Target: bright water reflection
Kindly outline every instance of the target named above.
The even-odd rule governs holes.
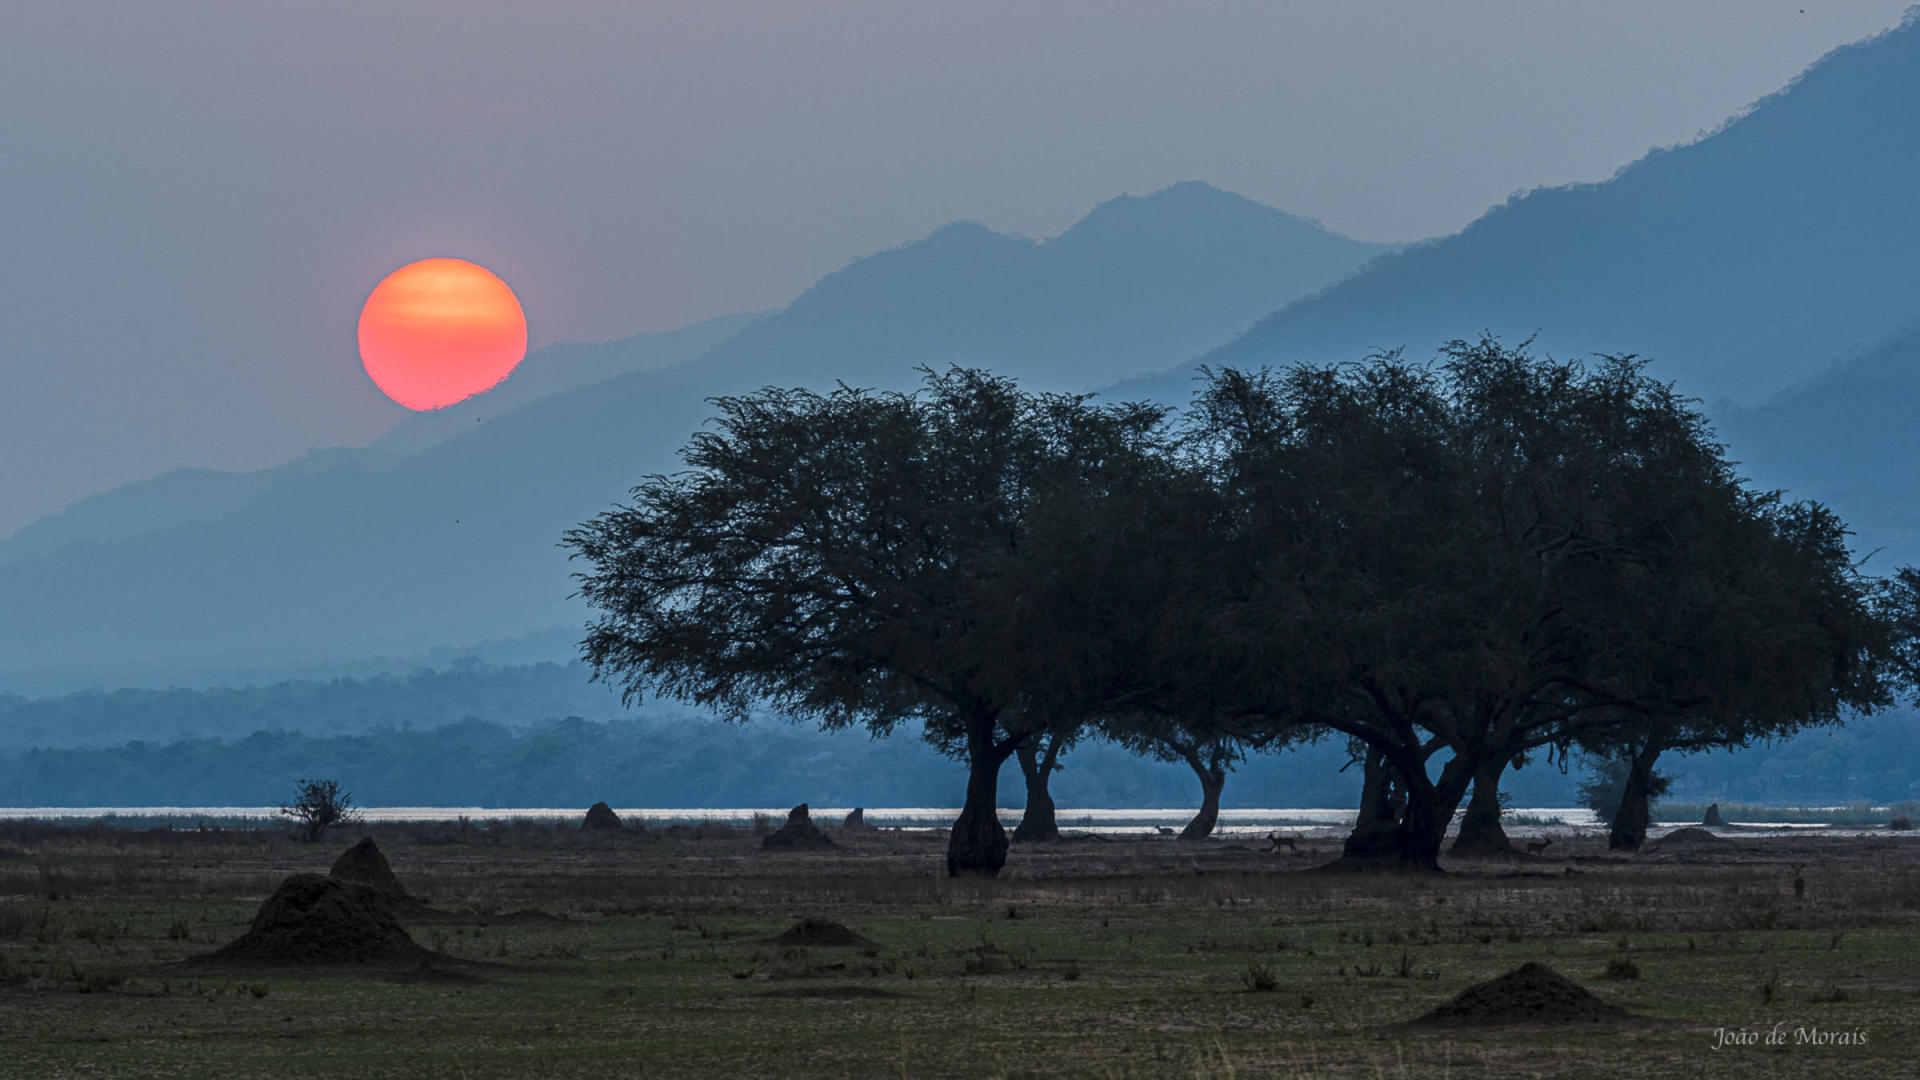
[[[197,821],[270,821],[278,817],[275,807],[70,807],[0,808],[0,820],[36,819],[115,819],[192,824]],[[1260,837],[1275,829],[1295,834],[1338,836],[1350,829],[1354,812],[1350,809],[1222,809],[1215,835]],[[1158,835],[1161,830],[1177,831],[1193,816],[1193,808],[1165,809],[1080,809],[1060,811],[1057,820],[1063,830],[1094,830],[1108,834]],[[441,821],[578,820],[583,808],[358,807],[367,822]],[[670,809],[614,807],[621,819],[655,825],[690,824],[706,821],[749,824],[757,814],[782,822],[791,808],[690,808]],[[1521,808],[1508,810],[1508,820],[1517,823],[1510,831],[1525,832],[1539,828],[1592,829],[1602,824],[1585,808]],[[953,807],[865,808],[865,822],[876,827],[941,828],[950,825],[960,810]],[[810,815],[820,825],[838,825],[851,807],[810,807]],[[1000,808],[1001,819],[1009,828],[1021,818],[1021,808]]]

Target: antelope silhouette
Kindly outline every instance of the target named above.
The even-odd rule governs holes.
[[[1553,843],[1552,838],[1548,837],[1543,839],[1526,841],[1526,850],[1529,855],[1541,855],[1547,847]]]

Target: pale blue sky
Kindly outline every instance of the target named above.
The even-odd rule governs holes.
[[[1038,3],[757,2],[512,4],[481,0],[285,5],[204,0],[162,4],[23,0],[0,17],[0,535],[82,496],[179,465],[260,468],[315,446],[365,443],[399,417],[359,371],[352,333],[359,302],[386,271],[427,254],[472,257],[499,272],[522,295],[535,341],[605,339],[783,303],[823,273],[961,218],[1039,237],[1057,233],[1100,200],[1200,178],[1366,239],[1405,240],[1451,232],[1519,188],[1603,178],[1651,147],[1689,140],[1782,84],[1829,49],[1896,23],[1907,1],[1545,2]]]

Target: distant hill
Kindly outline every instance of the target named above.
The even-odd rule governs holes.
[[[146,673],[164,683],[172,672],[413,655],[433,647],[510,638],[583,622],[557,542],[564,530],[613,503],[646,473],[675,468],[675,452],[712,412],[706,398],[768,385],[908,387],[918,364],[973,363],[1018,376],[1029,387],[1079,390],[1174,362],[1242,329],[1264,312],[1350,273],[1382,251],[1201,183],[1183,184],[1144,198],[1114,199],[1059,237],[1041,243],[960,224],[831,274],[781,312],[752,321],[696,358],[661,370],[632,371],[491,413],[483,397],[471,408],[485,423],[449,414],[417,417],[423,437],[399,434],[363,453],[335,452],[318,469],[295,462],[261,490],[197,492],[199,516],[187,502],[102,496],[86,528],[68,528],[60,545],[38,525],[22,532],[33,550],[13,556],[0,544],[0,690],[26,673]]]
[[[0,806],[272,805],[287,797],[299,777],[337,777],[363,805],[580,806],[601,797],[621,806],[681,807],[822,805],[954,806],[964,794],[965,770],[908,731],[877,741],[861,729],[827,732],[771,716],[736,725],[657,701],[630,713],[578,664],[517,667],[470,664],[402,676],[286,682],[243,689],[89,692],[32,700],[0,694]],[[1892,803],[1920,797],[1920,728],[1911,712],[1891,712],[1737,751],[1668,756],[1675,802],[1756,801],[1786,804]],[[1066,825],[1080,807],[1192,807],[1199,791],[1189,768],[1136,757],[1101,739],[1088,739],[1073,747],[1051,785]],[[1353,807],[1359,786],[1341,738],[1270,754],[1250,754],[1226,783],[1227,807]],[[1504,777],[1502,793],[1523,807],[1573,805],[1581,775],[1537,762]],[[1021,806],[1025,794],[1016,762],[1009,762],[999,778],[1002,806]]]
[[[1920,562],[1920,325],[1914,326],[1753,408],[1731,411],[1717,418],[1717,431],[1746,476],[1763,488],[1785,488],[1793,498],[1814,498],[1834,508],[1856,531],[1856,550],[1863,554],[1879,548],[1865,568],[1883,575],[1898,565]]]
[[[770,313],[764,312],[715,318],[675,330],[598,343],[559,343],[537,350],[506,379],[489,391],[442,409],[413,413],[367,448],[372,452],[399,455],[409,454],[452,437],[535,400],[570,389],[591,385],[624,374],[668,369],[696,359]]]
[[[748,328],[702,361],[755,384],[836,380],[856,385],[901,385],[914,365],[975,364],[1018,376],[1029,388],[1083,392],[1169,366],[1234,336],[1275,307],[1322,289],[1393,247],[1356,242],[1301,219],[1202,183],[1188,181],[1142,198],[1121,197],[1102,204],[1063,234],[1045,242],[1004,235],[969,222],[946,226],[922,241],[865,258],[823,279],[778,315]]]
[[[1920,23],[1911,19],[1890,33],[1830,53],[1786,88],[1694,144],[1652,152],[1605,182],[1531,191],[1492,210],[1460,233],[1383,258],[1341,285],[1282,309],[1196,362],[1219,366],[1355,360],[1375,350],[1402,346],[1422,358],[1447,340],[1491,331],[1512,342],[1540,332],[1539,347],[1559,357],[1628,351],[1656,359],[1656,372],[1725,412],[1727,404],[1752,406],[1899,331],[1920,317],[1920,205],[1914,184],[1920,169]],[[1182,400],[1191,365],[1123,389]]]
[[[109,543],[198,521],[214,520],[241,509],[281,482],[343,466],[373,469],[386,468],[408,454],[467,431],[491,418],[540,397],[633,371],[656,370],[685,363],[728,338],[760,316],[738,315],[709,320],[674,331],[642,335],[607,343],[561,343],[536,350],[505,380],[492,390],[446,408],[411,415],[367,448],[336,448],[313,452],[281,466],[249,472],[180,468],[82,500],[24,527],[0,543],[0,563],[48,554],[74,542]]]

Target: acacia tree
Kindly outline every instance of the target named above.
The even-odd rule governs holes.
[[[1022,816],[1011,837],[1017,843],[1057,840],[1059,836],[1055,804],[1050,791],[1050,777],[1060,769],[1059,758],[1081,734],[1079,724],[1065,724],[1039,732],[1018,744],[1015,755],[1025,782],[1026,799]]]
[[[1779,665],[1774,675],[1822,688],[1780,708],[1803,721],[1822,700],[1861,696],[1839,672],[1874,670],[1870,637],[1835,630],[1862,617],[1857,595],[1825,588],[1828,564],[1776,561],[1776,572],[1792,572],[1828,605],[1772,605],[1762,575],[1730,579],[1717,571],[1739,557],[1729,538],[1766,515],[1737,482],[1696,408],[1644,374],[1634,358],[1602,358],[1595,367],[1546,361],[1486,339],[1447,346],[1438,371],[1383,355],[1360,365],[1257,374],[1219,373],[1203,391],[1196,417],[1210,435],[1218,485],[1241,507],[1235,551],[1242,576],[1223,596],[1244,711],[1266,710],[1276,731],[1314,719],[1354,740],[1367,770],[1362,815],[1345,847],[1348,861],[1433,869],[1445,829],[1470,786],[1496,801],[1500,771],[1516,759],[1653,715],[1737,717],[1754,691],[1729,675],[1680,677],[1690,664],[1748,655]],[[1722,623],[1701,644],[1673,632],[1670,621],[1743,604],[1792,621],[1786,628],[1744,618]],[[1783,635],[1811,642],[1806,648],[1769,649]]]
[[[1221,797],[1228,774],[1245,757],[1246,744],[1222,732],[1217,726],[1205,724],[1184,725],[1175,718],[1150,712],[1134,712],[1104,723],[1103,731],[1131,751],[1163,761],[1182,763],[1194,772],[1201,789],[1200,807],[1179,833],[1179,839],[1189,842],[1209,838],[1217,825]]]
[[[1665,700],[1692,705],[1624,714],[1618,721],[1585,734],[1587,749],[1617,756],[1625,765],[1621,796],[1611,821],[1609,847],[1633,851],[1644,843],[1651,797],[1660,793],[1654,767],[1662,753],[1748,745],[1755,741],[1787,736],[1806,727],[1838,723],[1847,712],[1869,712],[1891,704],[1901,630],[1884,605],[1887,590],[1859,573],[1846,544],[1847,530],[1836,514],[1813,502],[1784,502],[1777,493],[1744,493],[1693,522],[1703,538],[1694,548],[1685,587],[1644,596],[1650,663],[1636,677],[1670,688]]]
[[[1012,844],[1059,840],[1056,806],[1050,791],[1050,776],[1062,768],[1059,759],[1082,734],[1083,721],[1077,717],[1042,722],[1020,716],[1021,703],[1016,703],[1008,713],[1014,719],[1002,721],[1002,729],[1024,730],[1029,733],[1015,745],[1013,757],[1020,767],[1025,790],[1024,810],[1011,835]],[[929,728],[928,738],[944,755],[965,762],[966,746],[960,734],[949,729]]]
[[[1099,485],[1104,471],[1127,468],[1155,439],[1163,412],[1148,406],[1092,407],[1085,397],[1023,394],[1008,380],[959,368],[927,375],[916,394],[777,390],[714,400],[721,416],[682,451],[689,472],[647,478],[622,505],[567,533],[564,543],[592,569],[576,575],[582,597],[599,612],[582,647],[598,678],[617,680],[629,701],[647,690],[715,708],[738,720],[762,703],[836,727],[862,723],[878,735],[917,720],[935,744],[957,748],[969,767],[965,803],[948,841],[949,874],[996,874],[1006,859],[1007,837],[995,815],[998,770],[1025,740],[1046,726],[1045,712],[1025,706],[1023,676],[1003,640],[1032,601],[1019,563],[1037,493]]]
[[[1053,806],[1044,786],[1057,750],[1091,728],[1136,753],[1188,764],[1201,784],[1201,806],[1180,837],[1202,840],[1214,830],[1226,775],[1251,745],[1265,745],[1273,736],[1237,729],[1233,717],[1219,712],[1208,582],[1219,575],[1219,499],[1193,461],[1169,443],[1103,472],[1102,482],[1049,489],[1036,501],[1032,532],[1020,560],[1024,594],[1031,599],[1006,638],[1034,707],[1056,718],[1055,727],[1020,752],[1030,789],[1025,831],[1041,806],[1050,827]]]
[[[302,779],[296,782],[295,798],[291,803],[279,805],[278,814],[294,821],[299,837],[309,843],[319,841],[329,829],[337,825],[349,825],[358,822],[360,816],[353,807],[351,794],[342,790],[337,781],[329,779]]]

